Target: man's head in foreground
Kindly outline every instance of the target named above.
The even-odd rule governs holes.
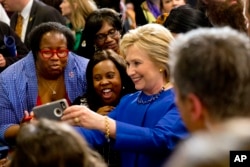
[[[200,29],[194,30],[186,34],[179,36],[172,44],[170,48],[170,56],[172,79],[175,87],[176,95],[176,102],[179,108],[182,117],[187,127],[190,131],[194,131],[208,128],[213,125],[233,117],[250,117],[250,44],[250,40],[247,36],[227,27],[221,28]]]

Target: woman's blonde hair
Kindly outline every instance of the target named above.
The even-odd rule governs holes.
[[[129,31],[128,33],[124,35],[121,41],[120,46],[121,53],[123,57],[126,57],[127,53],[127,49],[132,46],[135,46],[140,49],[146,52],[150,58],[159,68],[164,69],[166,79],[169,80],[170,71],[169,70],[169,46],[170,42],[174,39],[170,31],[161,25],[155,23],[151,23],[145,25]]]
[[[70,17],[70,21],[72,25],[74,30],[78,31],[79,30],[84,29],[86,21],[86,19],[90,13],[91,13],[97,9],[97,7],[94,1],[92,0],[67,0],[69,3],[72,9],[72,13]]]

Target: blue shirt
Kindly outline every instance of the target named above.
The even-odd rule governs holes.
[[[15,124],[19,124],[24,116],[24,112],[26,109],[29,113],[35,105],[38,95],[38,88],[36,72],[35,63],[32,52],[29,52],[26,57],[13,64],[0,74],[0,141],[4,142],[4,134],[7,128]],[[73,102],[75,98],[85,93],[86,91],[86,76],[85,76],[88,59],[78,56],[73,53],[69,52],[68,58],[67,65],[64,72],[64,78],[66,89],[66,91],[70,101]]]
[[[139,104],[137,101],[141,93],[141,91],[123,97],[118,105],[108,116],[116,120],[116,136],[115,140],[111,140],[114,148],[121,152],[122,164],[123,167],[160,167],[171,153],[180,139],[182,139],[186,137],[188,133],[183,123],[174,101],[174,94],[172,89],[165,91],[163,91],[157,99],[148,104]],[[103,133],[96,130],[88,130],[80,127],[76,127],[76,130],[94,147],[101,145],[106,141],[105,136]]]

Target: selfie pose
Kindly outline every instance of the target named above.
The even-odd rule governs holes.
[[[186,137],[187,133],[186,129],[182,121],[174,101],[175,96],[173,92],[172,86],[169,80],[168,47],[170,42],[174,39],[170,32],[162,26],[157,24],[147,24],[125,34],[121,41],[121,50],[127,62],[127,73],[134,83],[135,87],[138,91],[134,93],[126,95],[122,97],[119,104],[106,116],[101,115],[89,109],[85,106],[72,106],[67,108],[64,112],[62,120],[79,127],[75,129],[94,147],[100,146],[110,142],[114,149],[118,150],[121,154],[121,166],[126,167],[132,167],[136,166],[143,167],[160,167],[175,147],[179,140]]]
[[[68,103],[72,103],[75,98],[85,93],[86,89],[85,72],[88,60],[76,55],[71,52],[74,42],[74,38],[72,32],[67,27],[55,22],[49,22],[41,24],[32,30],[29,37],[31,51],[27,56],[11,66],[0,74],[0,134],[0,141],[1,141],[7,144],[13,144],[23,118],[29,115],[28,113],[31,112],[33,107],[39,105],[54,101],[63,98],[67,99]]]

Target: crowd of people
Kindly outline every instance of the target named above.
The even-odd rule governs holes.
[[[109,167],[194,167],[202,166],[225,167],[229,166],[229,150],[249,150],[249,137],[248,130],[250,126],[249,118],[250,98],[250,11],[249,0],[124,0],[119,1],[105,0],[0,0],[0,147],[9,148],[7,156],[0,158],[0,167],[38,166],[49,167],[69,166],[82,167],[92,166]],[[50,120],[46,118],[38,119],[32,111],[34,107],[47,104],[65,98],[69,106],[63,111],[60,121]]]

